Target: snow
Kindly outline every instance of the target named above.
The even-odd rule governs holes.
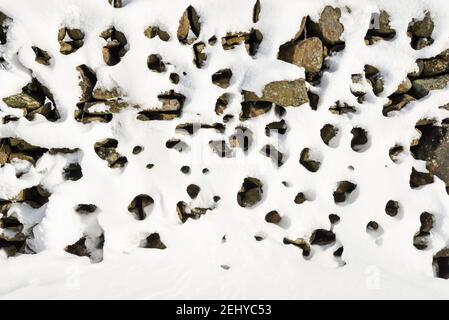
[[[444,0],[319,0],[261,0],[260,20],[255,24],[251,20],[254,1],[230,0],[131,0],[124,8],[114,9],[104,0],[0,0],[0,10],[12,18],[7,46],[1,48],[9,67],[0,71],[0,98],[15,94],[34,77],[52,91],[61,119],[52,123],[41,117],[29,122],[25,119],[0,125],[0,137],[19,137],[32,144],[47,148],[79,148],[78,153],[67,155],[44,155],[34,167],[26,168],[23,163],[7,164],[0,169],[0,198],[9,199],[24,189],[41,183],[51,194],[49,203],[37,210],[20,203],[9,209],[26,227],[35,225],[30,245],[39,254],[0,258],[0,299],[57,298],[72,299],[95,298],[151,299],[182,298],[263,299],[402,298],[449,299],[449,282],[434,276],[431,257],[449,242],[449,201],[442,180],[418,189],[409,189],[411,167],[424,172],[426,163],[412,159],[407,147],[398,164],[391,161],[387,151],[396,144],[408,146],[417,135],[414,124],[422,118],[442,120],[449,114],[438,107],[449,102],[448,89],[436,91],[389,118],[382,115],[382,106],[409,72],[414,71],[416,59],[435,56],[449,46],[449,4]],[[217,157],[208,147],[209,140],[226,139],[239,124],[240,90],[260,92],[271,81],[296,79],[305,75],[302,69],[276,59],[279,46],[294,37],[303,16],[308,14],[316,19],[326,4],[342,8],[343,37],[347,47],[327,60],[331,67],[315,90],[321,97],[318,111],[306,106],[287,108],[285,119],[289,128],[286,135],[265,137],[265,124],[279,120],[273,111],[242,123],[253,132],[255,141],[248,154],[229,159]],[[115,115],[110,123],[81,124],[72,117],[81,93],[76,67],[82,63],[94,69],[102,86],[108,88],[119,86],[130,104],[146,108],[159,106],[157,95],[174,87],[168,79],[169,72],[178,72],[182,78],[175,90],[187,97],[182,117],[171,121],[137,121],[135,108],[130,107]],[[215,34],[219,40],[215,46],[207,46],[208,61],[200,70],[194,65],[192,47],[181,45],[176,38],[179,18],[191,3],[201,18],[200,40],[205,42]],[[365,64],[375,65],[384,76],[386,87],[380,98],[373,95],[361,106],[350,92],[352,74],[361,73]],[[227,110],[237,118],[227,126],[225,135],[211,130],[201,130],[192,136],[174,132],[176,125],[188,122],[214,123],[222,120],[214,111],[216,98],[227,91],[233,95]],[[332,212],[342,219],[333,229],[338,241],[330,247],[312,246],[312,257],[304,259],[298,247],[283,244],[283,239],[309,238],[314,229],[331,229],[328,217]],[[127,36],[129,50],[118,65],[105,66],[100,52],[105,42],[98,34],[113,25]],[[412,50],[406,31],[411,18],[419,18],[428,9],[435,23],[434,44],[419,51]],[[382,8],[389,12],[397,37],[366,47],[363,41],[372,14]],[[103,262],[98,263],[64,252],[65,247],[76,242],[84,233],[97,235],[104,231]],[[248,31],[255,26],[265,38],[255,57],[249,56],[243,46],[224,51],[219,41],[227,32]],[[256,177],[263,182],[263,200],[256,206],[248,210],[237,205],[236,196],[244,177]],[[129,159],[125,169],[111,169],[94,151],[94,143],[107,138],[119,140],[117,151]],[[84,47],[67,56],[59,54],[57,31],[62,24],[85,31]],[[413,236],[420,226],[419,216],[426,210],[436,217],[430,248],[421,252],[413,246]],[[155,201],[148,218],[137,222],[127,210],[129,204],[138,194],[149,194]],[[179,200],[197,207],[217,206],[197,220],[179,221],[175,210]],[[355,181],[357,189],[344,204],[334,204],[332,194],[339,180]],[[311,173],[299,164],[299,153],[308,147],[322,163],[319,172]],[[365,128],[369,136],[369,145],[359,153],[351,149],[351,130],[355,127]],[[285,154],[286,162],[280,169],[258,151],[269,142]],[[211,75],[222,68],[232,68],[233,75],[230,87],[225,90],[211,84]],[[169,63],[167,72],[161,74],[149,71],[146,64],[148,54],[159,54]],[[67,163],[80,162],[84,176],[79,181],[65,181],[60,174]],[[349,116],[332,114],[327,109],[338,100],[357,106],[358,112]],[[163,250],[139,248],[140,241],[156,231],[168,249]],[[172,36],[168,42],[145,38],[144,28],[158,25]],[[337,127],[340,131],[330,147],[324,145],[319,130],[328,123]],[[47,51],[53,59],[50,67],[34,62],[33,44]],[[80,203],[94,203],[100,210],[88,218],[82,217],[73,209]],[[190,145],[189,153],[165,148],[165,141],[177,137]],[[397,218],[385,215],[385,205],[390,198],[399,201],[401,208]],[[264,215],[276,209],[283,218],[281,225],[265,223]],[[197,199],[190,201],[185,190],[190,183],[198,184],[202,189]],[[377,220],[383,230],[382,235],[366,233],[366,223]],[[300,190],[313,199],[298,206],[292,201]],[[0,101],[0,117],[15,112]],[[341,260],[336,260],[332,254],[341,245],[345,246]],[[189,176],[179,172],[183,164],[192,167]],[[143,146],[143,152],[134,156],[131,151],[135,145]],[[254,241],[254,235],[264,235],[265,241]],[[222,198],[216,205],[212,199],[216,194]],[[149,162],[155,165],[151,170],[145,168]],[[19,179],[15,174],[26,171]]]

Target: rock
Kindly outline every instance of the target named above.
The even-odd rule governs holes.
[[[330,124],[327,124],[323,126],[320,131],[320,135],[323,141],[326,145],[329,145],[330,141],[338,134],[338,128],[337,128]]]
[[[410,177],[410,186],[412,189],[420,187],[434,182],[434,179],[432,175],[428,173],[422,172],[417,171],[414,167],[412,170]]]
[[[393,162],[397,162],[399,154],[403,152],[405,148],[399,145],[396,145],[389,149],[389,156],[390,158]]]
[[[299,163],[303,166],[309,171],[312,172],[316,172],[319,170],[321,163],[318,161],[312,159],[311,156],[311,151],[309,148],[305,148],[301,151]]]
[[[357,185],[349,181],[339,181],[336,189],[333,193],[334,201],[336,203],[341,203],[346,201],[348,195],[349,195],[356,189]]]
[[[353,137],[351,140],[351,147],[354,151],[358,152],[362,151],[362,146],[363,146],[368,143],[368,134],[366,130],[362,128],[356,127],[351,130],[351,135],[352,133]]]
[[[71,254],[72,254],[83,257],[83,256],[88,257],[90,256],[90,254],[85,244],[87,238],[83,237],[82,238],[78,240],[78,241],[71,245],[68,245],[65,249],[65,251]]]
[[[254,56],[257,52],[258,48],[263,40],[263,35],[259,30],[255,29],[251,29],[250,32],[245,32],[231,33],[225,34],[227,35],[221,38],[222,46],[224,50],[231,50],[237,45],[244,43],[247,51],[249,55]]]
[[[338,215],[334,214],[330,214],[328,217],[330,222],[332,226],[335,225],[340,222],[340,217]]]
[[[108,166],[111,168],[123,168],[128,161],[126,157],[122,156],[115,151],[118,145],[118,141],[114,139],[106,139],[95,143],[94,149],[97,155],[102,159],[108,162]]]
[[[266,214],[265,219],[265,221],[269,223],[278,224],[282,219],[278,212],[275,210],[273,210]]]
[[[212,83],[222,88],[228,88],[230,84],[231,79],[233,74],[231,69],[221,69],[213,74],[211,78],[212,78]]]
[[[189,174],[191,170],[190,171],[190,167],[185,165],[186,166],[182,166],[180,170],[183,174]]]
[[[407,77],[398,87],[395,93],[394,93],[395,95],[404,94],[408,92],[412,87],[412,84],[409,78]]]
[[[399,203],[398,201],[390,200],[386,203],[385,210],[386,214],[392,217],[398,216],[397,215],[399,211]]]
[[[115,27],[111,27],[100,34],[100,38],[101,37],[106,40],[106,44],[103,48],[102,51],[104,62],[109,66],[113,66],[119,63],[121,59],[127,52],[127,41],[126,37],[124,33],[115,29]]]
[[[194,57],[194,62],[197,67],[198,68],[199,68],[203,67],[207,59],[207,55],[205,52],[205,47],[206,47],[204,42],[198,42],[193,45]]]
[[[141,146],[135,146],[132,151],[133,154],[135,155],[139,154],[143,151],[143,147]]]
[[[115,8],[121,8],[122,6],[122,0],[108,0],[109,3]]]
[[[262,183],[259,179],[251,177],[246,177],[244,181],[240,190],[237,194],[237,201],[240,206],[246,208],[253,207],[262,200],[263,187]]]
[[[95,72],[90,68],[86,65],[82,64],[84,65],[81,65],[76,68],[79,73],[81,80],[79,83],[80,86],[82,91],[82,95],[80,99],[80,102],[86,102],[92,99],[93,98],[92,93],[94,88],[97,81],[97,78]]]
[[[322,43],[320,39],[316,37],[311,37],[313,38],[308,38],[297,43],[286,45],[281,46],[278,55],[278,59],[282,60],[286,62],[291,63],[304,68],[306,72],[320,72],[322,67],[323,59],[323,47]]]
[[[371,45],[376,42],[383,39],[387,40],[391,39],[396,35],[396,31],[390,27],[390,15],[385,11],[381,9],[380,13],[376,13],[372,15],[372,20],[373,22],[365,37],[365,41],[367,41],[369,45]]]
[[[59,29],[58,34],[58,39],[60,46],[60,53],[67,55],[75,52],[84,45],[84,33],[79,29],[72,29],[65,27]]]
[[[449,59],[445,58],[435,58],[431,59],[424,59],[423,62],[423,66],[421,76],[426,77],[434,76],[449,72]]]
[[[147,65],[150,70],[156,72],[161,73],[166,71],[166,67],[163,61],[162,62],[162,57],[158,54],[150,54],[147,59]]]
[[[31,111],[39,108],[43,105],[42,104],[32,96],[26,93],[22,93],[18,94],[3,98],[3,100],[8,107],[13,108],[17,108],[26,109],[27,111]]]
[[[260,0],[256,0],[256,2],[253,8],[253,23],[257,23],[259,21],[259,17],[261,9],[261,7]]]
[[[156,26],[150,26],[145,29],[144,34],[147,37],[151,39],[157,36],[163,41],[169,41],[170,37],[169,33],[163,30]]]
[[[317,23],[309,19],[307,26],[308,33],[310,33],[310,36],[317,36],[327,45],[333,45],[341,42],[340,38],[344,30],[343,25],[339,21],[341,16],[341,12],[340,8],[334,8],[330,6],[326,6],[322,12],[318,22]]]
[[[79,204],[75,207],[75,211],[80,214],[89,214],[95,212],[98,208],[96,205],[92,204]]]
[[[284,244],[288,245],[290,244],[295,246],[301,249],[302,251],[302,255],[305,257],[309,256],[311,251],[310,246],[307,241],[301,238],[299,238],[295,240],[291,240],[287,238],[284,238],[283,241]]]
[[[67,33],[72,40],[80,40],[84,39],[84,33],[79,29],[71,29],[67,28]]]
[[[337,101],[334,105],[329,108],[329,111],[334,114],[339,115],[350,113],[355,113],[356,111],[355,107],[353,106],[348,105],[346,102]]]
[[[148,207],[153,206],[154,202],[153,198],[148,195],[144,194],[139,194],[141,195],[136,196],[131,202],[128,207],[128,211],[133,214],[136,220],[144,220],[147,216]]]
[[[433,227],[434,223],[434,220],[433,215],[427,212],[423,212],[420,216],[420,220],[421,224],[419,231],[414,235],[413,240],[413,245],[419,250],[423,250],[427,248],[429,244],[430,240],[430,232]]]
[[[177,36],[178,40],[183,44],[192,44],[200,34],[201,26],[199,21],[199,17],[195,9],[190,5],[184,12],[179,22],[179,28],[178,26]],[[190,37],[190,31],[192,32],[195,37]]]
[[[420,79],[416,79],[412,81],[412,88],[413,92],[412,95],[418,99],[424,97],[429,94],[433,90],[439,90],[444,89],[449,81],[449,74],[445,74],[443,75],[437,76],[429,78]]]
[[[143,248],[157,249],[163,250],[167,248],[165,244],[161,241],[160,236],[158,233],[152,233],[145,239],[145,243],[143,246]]]
[[[304,104],[309,102],[306,88],[304,79],[299,79],[292,81],[278,81],[272,82],[268,84],[264,87],[262,97],[258,97],[257,95],[252,92],[244,91],[244,102],[250,102],[265,101],[277,104],[278,105],[286,107],[289,106],[300,106]]]
[[[175,73],[170,73],[169,78],[171,83],[176,84],[178,84],[180,80],[180,78],[179,74]]]
[[[45,51],[35,46],[32,46],[33,51],[34,51],[36,56],[35,59],[36,62],[43,65],[50,65],[50,62],[51,58],[47,51]]]
[[[189,208],[188,206],[185,202],[181,201],[177,203],[176,208],[178,216],[181,222],[184,223],[190,218],[190,219],[197,220],[209,210],[212,210],[209,208],[199,208],[201,207]]]
[[[219,115],[223,114],[229,103],[230,97],[230,95],[226,93],[224,93],[218,98],[217,99],[215,106],[215,112],[218,116]]]
[[[195,199],[198,195],[201,189],[198,185],[192,184],[191,184],[187,187],[186,191],[189,196],[191,199]]]
[[[317,229],[315,230],[314,230],[310,238],[310,244],[313,245],[318,245],[322,246],[329,245],[334,243],[336,239],[336,235],[330,230],[321,229]]]
[[[288,128],[286,123],[285,120],[283,120],[276,122],[272,122],[266,125],[265,128],[265,132],[266,136],[270,137],[271,136],[271,132],[273,131],[281,135],[284,135],[286,132]]]
[[[431,13],[426,11],[425,16],[422,20],[418,20],[412,21],[413,22],[409,25],[408,32],[417,37],[431,37],[432,34],[434,29],[434,24],[430,14]]]
[[[305,202],[306,201],[307,201],[305,194],[303,192],[299,192],[295,197],[294,202],[296,204],[301,204]]]
[[[435,274],[436,276],[437,277],[445,279],[449,279],[449,248],[446,247],[437,252],[433,257],[433,265],[435,270]]]
[[[388,116],[389,113],[393,111],[399,111],[405,107],[407,104],[416,100],[415,98],[407,94],[400,94],[398,95],[394,95],[389,97],[389,103],[385,104],[382,111],[384,116]]]
[[[5,144],[5,140],[1,139],[3,140],[0,140],[0,166],[4,166],[7,162],[8,164],[9,157],[11,153],[11,148],[6,142]]]
[[[7,38],[8,22],[12,20],[2,12],[0,10],[0,44],[3,45],[7,42]]]
[[[241,103],[242,109],[242,110],[239,116],[242,121],[246,120],[263,115],[271,110],[273,104],[272,102],[264,101],[244,101]]]

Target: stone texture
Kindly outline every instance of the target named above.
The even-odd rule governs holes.
[[[281,46],[278,56],[279,59],[296,65],[304,68],[306,72],[318,72],[321,70],[323,61],[323,47],[322,43],[320,39],[316,37],[312,37],[304,40],[297,43]]]
[[[251,92],[244,92],[244,101],[248,102],[265,101],[274,103],[281,106],[300,106],[304,104],[309,102],[306,88],[304,79],[299,79],[292,81],[277,81],[267,84],[263,90],[263,94],[262,97],[259,97],[255,94]]]

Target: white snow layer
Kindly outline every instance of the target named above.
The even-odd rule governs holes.
[[[449,298],[449,281],[434,276],[431,257],[449,242],[449,201],[442,180],[413,191],[409,185],[411,167],[425,171],[425,162],[414,160],[407,150],[398,163],[391,162],[387,151],[396,144],[407,146],[418,136],[413,126],[422,118],[441,120],[448,115],[439,106],[449,102],[448,90],[437,91],[391,117],[381,115],[385,99],[415,67],[415,59],[433,57],[449,47],[449,5],[446,0],[261,0],[260,21],[255,25],[252,21],[253,0],[129,0],[123,8],[115,9],[104,0],[0,0],[0,10],[11,18],[7,44],[2,50],[9,67],[0,71],[0,97],[18,93],[34,76],[52,91],[61,118],[53,123],[40,116],[31,122],[24,118],[0,125],[0,137],[19,137],[32,144],[47,148],[64,147],[81,149],[74,157],[45,155],[31,168],[9,164],[0,169],[0,198],[10,199],[22,189],[41,184],[51,193],[48,203],[39,209],[17,204],[10,209],[24,225],[33,227],[30,245],[39,253],[0,259],[0,298],[135,298],[150,299],[183,298],[263,299],[358,298]],[[292,80],[304,76],[303,69],[276,59],[279,46],[292,38],[298,30],[301,19],[308,14],[316,20],[326,4],[342,8],[344,50],[328,58],[329,68],[316,90],[322,98],[316,112],[307,105],[287,108],[286,121],[290,130],[282,137],[265,137],[265,124],[279,120],[274,111],[243,123],[254,133],[255,141],[248,154],[222,159],[210,151],[208,141],[229,136],[239,124],[240,93],[242,89],[260,92],[266,83],[278,80]],[[170,121],[137,121],[135,108],[130,107],[115,115],[109,123],[82,124],[73,117],[81,92],[76,67],[82,64],[92,67],[103,85],[121,88],[131,105],[158,106],[157,94],[173,88],[168,78],[169,72],[187,73],[175,89],[187,97],[181,118]],[[327,108],[337,100],[358,104],[350,92],[351,74],[361,73],[365,64],[374,64],[384,73],[386,95],[372,98],[350,116],[339,116],[329,112]],[[219,44],[207,47],[208,60],[202,69],[195,68],[191,46],[180,45],[176,37],[179,19],[190,4],[195,8],[201,20],[200,40],[205,42],[215,34]],[[227,111],[236,117],[227,126],[225,135],[209,130],[201,130],[192,137],[175,132],[176,124],[191,122],[212,123],[222,121],[214,112],[215,100],[224,92],[234,93]],[[298,247],[283,244],[283,239],[309,238],[313,229],[331,229],[328,217],[332,212],[342,219],[333,229],[338,239],[333,246],[312,246],[311,257],[304,259]],[[419,51],[413,50],[406,34],[408,22],[430,10],[435,23],[434,44]],[[102,57],[103,39],[97,35],[112,25],[124,32],[130,49],[116,66],[106,66]],[[225,52],[219,42],[227,32],[248,31],[255,26],[265,36],[256,56],[250,57],[243,46]],[[387,10],[397,34],[394,40],[366,46],[363,41],[372,13]],[[97,234],[104,231],[103,262],[92,264],[89,258],[69,254],[64,249],[85,234]],[[125,169],[112,169],[96,155],[93,145],[106,137],[119,140],[117,151],[129,159]],[[244,178],[250,176],[263,181],[263,199],[255,208],[241,208],[235,199]],[[60,55],[56,32],[62,24],[85,31],[84,46],[71,55]],[[429,248],[421,251],[413,247],[413,236],[420,226],[420,214],[425,211],[435,214],[436,225]],[[149,194],[155,201],[146,220],[138,221],[126,210],[132,199],[139,194]],[[180,200],[197,207],[216,206],[198,219],[180,223],[175,206]],[[345,205],[334,204],[332,194],[337,182],[344,180],[356,182],[357,188]],[[260,147],[279,138],[278,147],[287,160],[281,168],[259,153]],[[322,162],[319,172],[311,173],[299,164],[299,152],[308,146]],[[352,127],[362,127],[369,133],[369,146],[362,152],[354,152],[350,145]],[[231,86],[224,90],[210,83],[211,74],[229,66],[233,72]],[[79,181],[65,181],[60,174],[66,163],[80,162],[84,176]],[[148,71],[146,60],[150,53],[160,54],[169,65],[167,74]],[[150,25],[158,25],[172,35],[168,42],[145,38],[143,31]],[[161,250],[138,247],[145,236],[158,232],[167,249]],[[320,129],[329,122],[340,130],[331,148],[320,139]],[[32,45],[46,50],[53,59],[50,67],[35,63]],[[165,147],[165,141],[178,137],[189,145],[189,151],[180,153]],[[100,209],[88,218],[80,216],[73,208],[79,203],[94,204]],[[400,214],[395,218],[385,214],[385,204],[390,198],[401,202]],[[373,237],[365,231],[368,221],[378,221],[384,233]],[[267,223],[263,218],[270,210],[277,210],[283,218],[279,225]],[[185,189],[192,182],[202,188],[197,199],[190,200]],[[292,200],[300,190],[313,199],[297,206]],[[332,253],[340,246],[345,246],[341,259],[336,259]],[[1,116],[14,113],[1,101]],[[179,171],[183,165],[189,165],[192,171],[187,176]],[[143,152],[133,156],[132,150],[135,145],[143,146]],[[222,198],[216,205],[212,199],[217,194]],[[264,241],[255,241],[254,235],[263,235]],[[27,172],[17,179],[15,170]],[[155,164],[151,170],[145,168],[148,163]]]

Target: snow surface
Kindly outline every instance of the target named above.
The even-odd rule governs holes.
[[[219,44],[207,47],[208,61],[202,69],[195,68],[191,46],[180,45],[176,38],[179,18],[190,3],[201,17],[202,28],[199,40],[206,42],[214,34],[219,39],[229,31],[249,31],[254,25],[251,18],[254,0],[130,0],[124,8],[114,9],[104,0],[0,0],[0,10],[13,19],[4,56],[11,68],[0,71],[0,97],[15,94],[32,79],[28,68],[54,95],[61,119],[53,124],[42,117],[31,122],[25,119],[0,126],[0,137],[17,136],[37,146],[80,148],[73,157],[44,155],[32,168],[9,164],[0,169],[0,198],[11,198],[22,189],[41,184],[51,192],[50,202],[36,211],[26,205],[15,205],[11,210],[25,225],[34,226],[32,247],[40,253],[0,259],[0,298],[127,298],[150,299],[181,298],[265,299],[360,298],[449,298],[449,281],[433,277],[432,256],[449,242],[449,201],[442,180],[418,189],[409,189],[411,167],[425,171],[425,162],[415,160],[407,150],[396,164],[391,161],[387,151],[397,143],[408,147],[417,134],[413,126],[422,118],[443,119],[449,115],[438,107],[449,102],[448,90],[436,91],[391,117],[383,117],[381,110],[386,99],[415,67],[415,59],[434,56],[449,47],[449,5],[446,0],[282,0],[261,0],[262,11],[256,27],[265,35],[256,57],[249,56],[243,46],[225,52]],[[223,160],[209,150],[208,140],[223,139],[223,135],[212,130],[201,130],[193,136],[175,133],[176,124],[188,122],[215,123],[222,119],[214,113],[215,100],[225,91],[235,94],[227,110],[239,118],[241,89],[260,92],[266,83],[278,80],[291,80],[305,76],[302,69],[276,59],[279,46],[294,37],[303,16],[308,14],[316,20],[326,3],[342,8],[343,37],[347,48],[328,59],[330,68],[315,91],[322,97],[317,112],[306,106],[287,109],[288,133],[281,137],[265,137],[264,126],[279,119],[274,112],[246,121],[244,125],[254,132],[255,142],[248,155]],[[149,71],[145,61],[150,53],[159,53],[167,63],[168,71],[186,72],[176,90],[187,97],[182,118],[171,121],[137,121],[134,108],[127,108],[106,124],[81,124],[73,116],[81,91],[76,66],[84,64],[96,70],[100,82],[107,87],[120,86],[131,105],[158,106],[157,94],[172,88],[167,75]],[[381,97],[373,96],[352,116],[337,116],[327,110],[336,100],[358,105],[350,92],[351,74],[361,73],[365,64],[376,65],[385,77],[385,91]],[[330,213],[338,214],[342,220],[333,228],[338,242],[331,247],[313,246],[312,258],[304,260],[298,247],[283,244],[283,238],[308,238],[314,229],[330,229]],[[111,67],[104,64],[101,53],[104,42],[98,35],[112,24],[128,38],[129,50],[120,63]],[[422,17],[424,10],[430,10],[435,23],[434,44],[419,51],[412,50],[406,31],[411,18]],[[92,234],[104,230],[105,240],[102,263],[66,253],[64,248],[78,240],[88,229]],[[381,8],[387,10],[398,36],[392,41],[383,41],[368,47],[363,41],[372,14]],[[258,177],[264,184],[263,200],[255,208],[247,209],[237,205],[236,195],[246,176]],[[129,160],[124,170],[110,168],[95,154],[93,145],[106,137],[119,140],[117,151]],[[57,33],[61,24],[83,29],[86,35],[84,46],[75,53],[65,56],[60,54]],[[430,248],[421,252],[412,245],[413,236],[420,226],[419,215],[425,211],[435,214],[436,222]],[[210,207],[216,194],[222,200],[198,220],[178,221],[176,203],[182,200],[200,207]],[[138,194],[148,194],[156,201],[147,219],[137,222],[127,210],[128,204]],[[347,204],[337,206],[331,197],[337,182],[343,180],[355,181],[358,187]],[[310,173],[298,163],[300,150],[310,147],[322,161],[320,171]],[[363,152],[354,152],[350,146],[352,127],[362,127],[368,131],[370,144]],[[267,143],[277,144],[288,160],[280,169],[258,151]],[[66,163],[77,160],[81,165],[84,177],[77,181],[64,181],[60,173]],[[231,86],[225,90],[213,85],[210,80],[215,71],[230,67],[233,72]],[[323,144],[318,132],[328,122],[339,128],[339,134],[332,148]],[[163,250],[139,248],[139,242],[152,232],[158,232],[167,249]],[[169,42],[145,38],[143,31],[148,25],[158,25],[171,34]],[[85,220],[73,210],[78,203],[95,203],[101,210]],[[33,44],[47,51],[53,59],[50,68],[34,62]],[[177,136],[189,145],[189,152],[178,153],[165,147],[165,142]],[[401,202],[401,212],[395,219],[385,214],[385,204],[390,198]],[[263,218],[270,210],[277,210],[283,218],[281,225],[267,224]],[[384,233],[374,237],[366,232],[366,224],[372,220],[379,222]],[[184,189],[191,183],[198,184],[202,189],[197,199],[190,201]],[[298,206],[292,201],[300,190],[314,199]],[[331,253],[341,245],[345,246],[342,258],[337,261]],[[226,138],[240,124],[237,119],[226,127]],[[15,113],[0,101],[0,115]],[[191,166],[191,174],[183,175],[179,169],[184,165]],[[143,152],[137,155],[131,153],[135,145],[144,146]],[[267,239],[259,242],[253,239],[258,233]],[[16,170],[28,172],[16,179]],[[144,168],[149,162],[155,165],[151,170]],[[202,169],[208,167],[210,172],[204,176]]]

